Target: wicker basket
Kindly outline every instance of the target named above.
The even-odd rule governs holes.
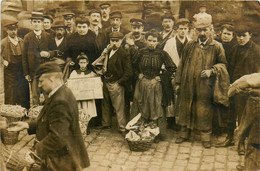
[[[22,117],[14,117],[8,116],[4,116],[7,120],[9,125],[10,124],[13,122],[21,121]]]
[[[7,131],[6,129],[2,129],[1,131],[1,135],[2,141],[5,145],[13,145],[17,143],[18,141],[19,131]]]
[[[130,148],[131,151],[146,151],[150,149],[152,144],[154,140],[154,138],[149,139],[147,140],[148,139],[137,141],[131,141],[127,139],[126,139]]]

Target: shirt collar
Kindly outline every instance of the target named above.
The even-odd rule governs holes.
[[[182,44],[184,44],[187,38],[186,35],[182,40],[179,36],[178,34],[176,37]]]
[[[15,45],[17,45],[19,41],[18,37],[17,36],[14,38],[10,38],[12,37],[8,36],[9,40]]]
[[[112,32],[116,31],[119,32],[120,32],[120,27],[119,27],[116,29],[115,30],[112,26]]]
[[[63,84],[61,84],[55,88],[49,93],[48,98],[49,98],[63,86]]]
[[[40,36],[42,32],[42,30],[37,30],[39,31],[33,30],[34,33],[38,36]]]
[[[202,42],[201,41],[199,38],[199,45],[201,45],[205,46],[209,39],[209,37],[206,41]]]

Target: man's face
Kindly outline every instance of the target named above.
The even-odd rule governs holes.
[[[111,45],[113,50],[114,50],[118,49],[121,45],[122,43],[122,39],[110,39],[110,45]]]
[[[60,39],[65,36],[65,29],[62,27],[57,27],[59,28],[55,28],[55,33],[57,38]]]
[[[202,13],[206,12],[206,7],[201,7],[200,6],[199,11]]]
[[[144,27],[142,26],[132,26],[132,28],[133,36],[138,37],[140,36],[144,29]]]
[[[162,20],[162,25],[163,29],[167,32],[171,31],[173,29],[174,21],[171,19],[166,19],[166,18]]]
[[[51,20],[46,18],[43,20],[43,26],[45,30],[51,29]]]
[[[211,35],[211,31],[210,27],[205,27],[207,28],[196,28],[197,34],[198,32],[198,37],[202,43],[203,42],[206,41],[210,36]]]
[[[88,63],[87,59],[80,59],[78,63],[80,67],[81,70],[85,70],[88,64]]]
[[[147,40],[147,45],[149,49],[155,49],[159,42],[157,37],[152,37],[154,36],[150,35],[148,36],[146,42]]]
[[[66,26],[70,28],[72,27],[74,23],[74,19],[72,18],[64,18],[64,22],[65,26]]]
[[[34,30],[38,31],[42,29],[43,25],[43,21],[39,19],[32,19],[31,22],[32,25]]]
[[[7,31],[8,36],[12,37],[10,38],[15,38],[17,35],[17,28],[9,28],[5,31]]]
[[[90,22],[93,26],[97,26],[101,21],[101,17],[99,13],[93,13],[91,14],[89,20],[90,18]]]
[[[101,14],[103,18],[108,18],[110,13],[111,8],[109,7],[105,7],[101,9]]]
[[[43,74],[39,77],[38,86],[38,87],[44,91],[44,92],[48,94],[52,91],[52,87],[51,86],[52,82],[49,76],[47,75],[49,74]]]
[[[240,46],[242,46],[248,43],[251,38],[251,36],[249,32],[244,32],[246,33],[241,33],[237,34],[236,38],[237,36],[237,41]]]
[[[121,24],[121,19],[119,18],[111,18],[110,21],[111,26],[114,28],[119,28]]]
[[[180,24],[177,29],[177,33],[180,38],[183,38],[187,36],[189,31],[189,29],[188,24],[183,24],[185,25]]]
[[[225,28],[222,30],[221,37],[221,39],[222,41],[228,43],[226,42],[230,42],[233,38],[233,32],[228,30]]]
[[[79,35],[86,35],[88,31],[89,28],[88,27],[87,23],[78,23],[77,26],[77,31]]]

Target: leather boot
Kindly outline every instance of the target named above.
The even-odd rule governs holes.
[[[234,137],[227,136],[225,140],[222,142],[217,143],[215,147],[224,147],[233,146],[235,144],[233,138]]]

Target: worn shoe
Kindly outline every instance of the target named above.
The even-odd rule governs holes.
[[[176,144],[179,144],[188,140],[188,138],[186,138],[178,137],[175,141]]]
[[[244,166],[240,164],[236,166],[236,169],[239,171],[243,171],[244,170]]]
[[[234,142],[233,138],[230,138],[228,137],[222,142],[217,143],[215,147],[223,147],[234,146],[235,143]]]
[[[202,144],[204,148],[211,148],[211,142],[209,141],[203,141]]]
[[[244,155],[245,153],[245,146],[244,141],[242,142],[241,140],[238,144],[238,154],[240,155]]]

